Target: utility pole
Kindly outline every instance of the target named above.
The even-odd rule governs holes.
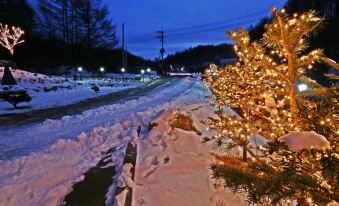
[[[159,38],[161,43],[160,56],[161,54],[161,71],[164,72],[165,72],[166,75],[167,73],[167,71],[164,71],[164,61],[163,62],[164,58],[163,59],[165,51],[164,46],[164,39],[165,37],[163,27],[161,31],[157,31],[157,38]]]
[[[128,48],[126,44],[125,51],[125,65],[124,66],[127,71],[128,61]]]
[[[125,26],[123,22],[122,25],[122,66],[124,69],[125,65],[125,33],[124,29],[125,31]]]

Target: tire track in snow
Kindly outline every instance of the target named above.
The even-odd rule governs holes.
[[[0,131],[0,160],[13,159],[20,156],[27,155],[33,152],[41,151],[50,145],[54,143],[59,139],[76,139],[77,135],[83,132],[87,132],[94,128],[102,125],[115,123],[126,117],[130,114],[144,111],[151,107],[154,107],[162,103],[170,101],[174,98],[192,87],[193,84],[186,79],[179,79],[181,80],[171,82],[166,87],[162,86],[143,96],[136,99],[129,100],[123,103],[108,105],[86,111],[79,115],[69,116],[65,116],[58,120],[47,120],[42,123],[31,126],[23,126]]]
[[[45,151],[22,157],[12,160],[0,162],[0,205],[60,205],[65,195],[69,193],[74,183],[82,180],[82,174],[90,168],[96,165],[108,149],[115,147],[124,148],[131,139],[136,136],[136,128],[141,123],[145,125],[163,111],[184,104],[196,101],[201,101],[206,94],[202,91],[193,93],[201,83],[186,79],[179,82],[178,85],[174,85],[172,89],[177,89],[177,92],[164,91],[154,95],[156,97],[148,99],[154,104],[149,103],[147,107],[141,111],[136,109],[127,116],[114,123],[97,127],[86,133],[81,133],[76,141],[64,139],[59,140]],[[124,156],[123,148],[114,155],[114,165],[122,165],[122,160]],[[146,98],[139,98],[140,101],[145,102]]]

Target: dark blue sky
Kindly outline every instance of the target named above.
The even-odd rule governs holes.
[[[165,44],[166,54],[170,54],[201,44],[218,44],[228,42],[225,34],[226,30],[255,24],[263,17],[269,14],[269,9],[274,6],[281,7],[287,0],[103,0],[109,6],[113,20],[116,24],[119,37],[121,40],[121,23],[125,22],[125,37],[128,50],[137,55],[147,58],[154,58],[159,56],[160,42],[155,37],[155,32],[163,27],[165,32],[168,36],[165,40]]]

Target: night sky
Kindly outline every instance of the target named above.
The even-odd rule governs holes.
[[[109,6],[113,20],[117,26],[117,30],[120,40],[121,34],[121,23],[125,22],[125,37],[128,50],[135,54],[143,57],[152,59],[159,56],[160,41],[155,38],[156,34],[155,32],[163,28],[167,36],[165,40],[165,44],[166,54],[170,54],[201,44],[217,44],[229,42],[225,35],[226,30],[233,29],[243,26],[248,26],[256,24],[261,18],[269,14],[269,10],[274,6],[280,7],[284,5],[287,0],[103,0]],[[28,0],[33,2],[37,0]]]

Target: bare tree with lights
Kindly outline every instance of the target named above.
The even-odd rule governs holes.
[[[249,203],[257,204],[264,203],[276,204],[281,203],[290,204],[293,199],[298,201],[298,205],[321,204],[327,204],[333,201],[339,201],[339,187],[338,183],[339,165],[338,140],[338,89],[335,85],[331,88],[325,88],[304,75],[305,71],[312,69],[314,64],[318,62],[326,63],[338,70],[338,64],[324,55],[322,50],[318,49],[308,52],[308,44],[306,40],[308,36],[315,33],[321,26],[324,19],[317,16],[315,11],[310,11],[300,15],[295,14],[291,17],[283,10],[279,12],[273,8],[273,22],[265,26],[266,31],[261,42],[252,42],[247,32],[243,29],[228,33],[235,43],[234,49],[238,57],[238,63],[218,69],[214,64],[206,71],[206,84],[212,93],[210,101],[219,108],[218,119],[209,119],[205,122],[210,128],[217,131],[217,135],[211,138],[205,138],[205,141],[214,140],[220,145],[226,145],[229,149],[240,146],[244,149],[243,160],[233,157],[219,157],[219,164],[213,164],[212,168],[214,177],[223,179],[226,186],[240,192],[247,191]],[[292,137],[297,138],[301,134],[307,134],[311,138],[323,138],[329,144],[325,147],[320,145],[305,146],[298,149],[293,149],[285,137]],[[263,136],[269,141],[265,146],[254,147],[248,142],[257,136]],[[300,81],[309,84],[309,90],[302,92],[297,92],[297,85]],[[224,110],[226,106],[230,107],[237,113],[233,114],[225,114]],[[336,75],[327,75],[333,79],[338,79]],[[252,157],[247,159],[247,151]]]
[[[21,39],[22,35],[24,35],[25,32],[19,27],[13,27],[15,26],[9,27],[8,25],[4,25],[0,23],[0,44],[9,51],[12,56],[13,56],[14,52],[14,47],[19,44],[24,43],[24,40]]]

